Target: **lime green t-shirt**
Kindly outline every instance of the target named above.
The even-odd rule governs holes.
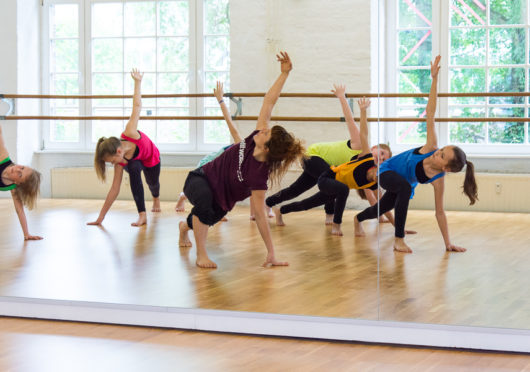
[[[326,142],[316,143],[309,146],[306,153],[309,156],[316,156],[321,157],[325,162],[331,166],[336,166],[340,165],[349,161],[352,157],[361,153],[361,149],[351,149],[348,145],[348,139],[343,141],[331,142]]]
[[[8,157],[1,161],[0,162],[0,176],[3,171],[6,168],[12,163],[9,157]],[[0,191],[8,191],[16,188],[17,186],[16,184],[4,185],[2,181],[0,179]]]

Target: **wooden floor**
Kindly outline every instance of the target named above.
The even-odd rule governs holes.
[[[419,348],[312,340],[212,333],[80,323],[0,318],[0,370],[24,372],[45,371],[271,371],[429,371],[479,371],[483,372],[504,371],[530,371],[530,355]]]
[[[347,210],[344,217],[344,237],[331,236],[323,223],[323,210],[285,215],[286,227],[271,226],[278,259],[289,261],[290,267],[262,268],[265,250],[255,223],[248,220],[248,208],[239,207],[229,214],[229,220],[210,229],[208,247],[211,257],[220,267],[216,270],[206,270],[195,267],[195,250],[178,247],[178,223],[187,215],[174,213],[174,203],[162,203],[163,213],[156,215],[149,213],[149,225],[138,229],[130,226],[136,215],[133,202],[117,201],[104,222],[104,229],[84,224],[95,219],[102,202],[90,200],[41,200],[38,210],[28,213],[30,232],[44,236],[45,240],[24,242],[11,200],[0,200],[4,218],[0,231],[0,295],[10,296],[246,311],[446,324],[517,328],[530,328],[530,266],[528,262],[530,215],[519,214],[448,212],[453,243],[469,248],[467,253],[446,253],[433,211],[410,211],[407,228],[418,230],[419,234],[408,238],[413,255],[392,252],[393,228],[388,224],[381,225],[380,246],[378,250],[377,225],[372,220],[366,224],[367,238],[354,238],[351,224],[355,211]]]

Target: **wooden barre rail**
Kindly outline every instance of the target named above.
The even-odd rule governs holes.
[[[132,95],[48,95],[26,94],[0,94],[0,98],[13,99],[117,99],[132,98]],[[521,97],[530,96],[530,92],[491,92],[487,93],[438,93],[438,97]],[[428,97],[429,93],[347,93],[346,98],[359,98],[363,97],[372,98],[407,98]],[[142,98],[146,99],[151,98],[187,98],[214,97],[213,93],[200,93],[196,94],[143,94]],[[321,93],[281,93],[280,97],[291,98],[335,98],[335,95],[330,93],[325,94]],[[226,93],[224,97],[263,97],[266,93]]]
[[[0,116],[0,120],[128,120],[130,116]],[[530,118],[524,117],[503,117],[481,118],[469,118],[471,117],[457,118],[435,118],[435,122],[530,122]],[[300,117],[278,116],[272,116],[271,121],[319,122],[345,122],[345,117]],[[139,120],[224,120],[223,116],[141,116]],[[368,118],[368,122],[424,122],[427,118],[409,117],[383,117],[379,118]],[[236,116],[232,120],[251,121],[255,121],[259,118],[256,116]],[[360,121],[359,117],[354,120]]]

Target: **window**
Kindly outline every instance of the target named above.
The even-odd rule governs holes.
[[[83,2],[76,0],[48,0],[45,5],[44,60],[45,77],[44,85],[51,94],[77,94],[116,95],[133,94],[133,82],[129,73],[134,66],[143,71],[142,94],[193,93],[211,92],[217,79],[224,81],[227,92],[229,87],[229,27],[228,0],[162,0],[140,1],[92,0]],[[188,151],[217,149],[220,144],[229,143],[229,134],[225,124],[219,121],[141,120],[138,126],[164,151]],[[127,120],[95,120],[70,122],[52,121],[45,126],[46,148],[93,148],[98,138],[102,136],[119,135]],[[172,98],[143,98],[142,116],[184,116],[221,115],[216,99]],[[52,100],[44,109],[52,115],[128,116],[132,109],[132,99],[95,99],[91,100]]]
[[[528,42],[530,27],[528,17],[529,0],[447,0],[390,0],[389,25],[387,36],[389,58],[387,90],[403,93],[428,93],[431,82],[429,61],[439,52],[442,56],[439,91],[455,93],[476,92],[527,92],[530,71]],[[474,153],[525,153],[529,150],[528,123],[520,122],[459,122],[439,123],[439,145],[457,144]],[[442,117],[466,118],[479,117],[528,117],[529,101],[524,97],[460,97],[439,100],[438,115]],[[387,132],[392,143],[398,150],[425,141],[426,129],[424,122],[389,124]],[[390,101],[387,105],[390,115],[424,117],[427,98],[401,98]]]

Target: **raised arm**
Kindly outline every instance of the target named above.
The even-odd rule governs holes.
[[[371,152],[370,146],[368,140],[368,136],[367,113],[367,109],[370,105],[370,100],[363,97],[357,101],[360,109],[360,135],[359,133],[361,153],[359,157],[363,156]],[[352,141],[352,149],[354,148]]]
[[[432,82],[427,105],[426,110],[426,115],[427,137],[426,145],[423,146],[420,152],[425,153],[432,151],[438,148],[437,140],[437,136],[435,130],[435,116],[437,100],[437,95],[438,73],[440,68],[439,64],[441,56],[437,56],[433,62],[431,62],[431,72]]]
[[[227,125],[231,135],[235,143],[238,143],[242,141],[242,138],[238,130],[235,126],[232,120],[228,107],[224,101],[223,83],[217,80],[216,88],[214,88],[214,94],[219,104],[223,114],[223,116]]]
[[[443,199],[444,189],[444,177],[441,177],[431,183],[434,188],[435,204],[435,213],[438,225],[445,243],[446,251],[465,252],[466,249],[452,244],[450,239],[448,226],[447,222],[447,218],[444,209],[444,203]]]
[[[2,128],[0,125],[0,161],[8,157],[9,155],[9,154],[4,142],[2,130]]]
[[[345,93],[345,85],[334,85],[334,89],[330,91],[332,91],[339,100],[347,125],[348,130],[350,135],[351,145],[351,149],[361,149],[360,132],[355,123],[352,111],[347,101]]]
[[[129,120],[124,131],[124,134],[129,137],[136,139],[140,138],[137,128],[142,106],[141,97],[141,84],[143,76],[143,73],[140,73],[137,69],[133,69],[130,76],[134,79],[134,83],[133,106],[131,115]]]
[[[290,71],[292,70],[292,64],[290,58],[286,52],[281,52],[277,55],[277,59],[281,64],[281,73],[264,97],[263,103],[260,111],[257,123],[256,129],[259,130],[267,129],[269,124],[270,119],[272,114],[272,110],[278,99],[285,82],[286,81]]]

